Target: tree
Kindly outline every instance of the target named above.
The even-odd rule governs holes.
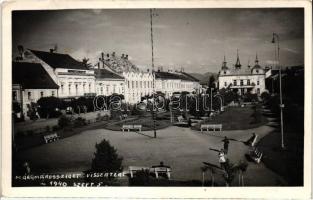
[[[57,110],[59,107],[60,109],[61,102],[59,98],[51,96],[52,97],[44,97],[40,98],[37,102],[39,106],[39,114],[42,118],[43,117],[49,118],[50,116],[55,117],[59,117],[60,115],[60,114]]]
[[[104,139],[100,143],[95,145],[96,149],[96,152],[94,153],[94,157],[92,161],[91,171],[96,172],[108,173],[108,178],[109,180],[113,178],[111,174],[112,173],[117,173],[122,171],[123,170],[122,163],[123,158],[118,155],[117,151],[114,147],[110,145],[109,141],[108,141]]]
[[[71,118],[66,116],[67,115],[61,115],[61,116],[58,120],[58,125],[60,128],[64,128],[70,125],[71,125],[72,121],[72,120]]]
[[[208,87],[211,88],[215,88],[215,83],[214,85],[215,79],[214,75],[211,75],[209,78]]]
[[[89,69],[93,66],[91,65],[93,64],[89,63],[89,58],[83,58],[82,61],[83,65]]]

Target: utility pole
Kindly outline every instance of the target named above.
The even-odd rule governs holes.
[[[280,103],[279,108],[280,106],[280,111],[281,133],[281,148],[284,149],[285,149],[284,140],[284,132],[283,115],[283,111],[284,105],[282,99],[282,79],[281,74],[282,68],[280,64],[279,51],[280,51],[279,40],[279,35],[275,33],[273,33],[272,43],[277,43],[277,61],[276,65],[280,66],[279,67],[279,79],[280,97]],[[276,52],[275,50],[275,54],[276,56]]]
[[[156,120],[155,113],[156,115],[155,104],[155,77],[154,60],[154,54],[153,37],[153,11],[154,10],[150,9],[150,24],[151,30],[151,42],[152,58],[152,75],[153,79],[152,83],[153,93],[153,99],[152,114],[153,122],[154,138],[158,137],[157,136],[156,127]]]

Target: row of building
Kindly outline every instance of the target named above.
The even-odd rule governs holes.
[[[53,51],[47,52],[20,48],[20,55],[12,64],[12,94],[13,102],[20,103],[25,117],[31,102],[36,103],[42,97],[53,96],[66,99],[69,98],[78,98],[84,96],[92,96],[101,95],[108,96],[114,93],[124,95],[126,103],[134,104],[140,101],[142,97],[152,95],[153,91],[153,74],[148,70],[145,72],[138,70],[121,70],[122,66],[118,66],[119,71],[115,71],[114,68],[102,59],[102,63],[92,67],[88,66],[87,63],[78,61],[67,54],[61,54]],[[173,71],[167,72],[159,70],[155,72],[155,91],[164,93],[168,98],[175,92],[199,92],[201,86],[198,80],[189,74],[182,71]],[[121,58],[129,63],[127,55]]]

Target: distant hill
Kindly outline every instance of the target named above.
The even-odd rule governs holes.
[[[202,84],[204,84],[208,83],[210,77],[212,74],[215,78],[216,80],[217,78],[217,73],[207,72],[203,74],[195,73],[188,73],[193,76],[199,80],[200,80],[201,85]]]

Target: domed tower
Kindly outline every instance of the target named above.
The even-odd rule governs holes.
[[[235,69],[241,69],[241,66],[239,57],[238,48],[237,50],[237,58],[235,66]]]
[[[226,58],[224,54],[224,59],[222,65],[220,73],[220,75],[224,75],[229,74],[229,68],[227,66]]]
[[[260,74],[264,73],[263,69],[259,64],[258,55],[256,54],[255,64],[252,69],[252,74]]]

